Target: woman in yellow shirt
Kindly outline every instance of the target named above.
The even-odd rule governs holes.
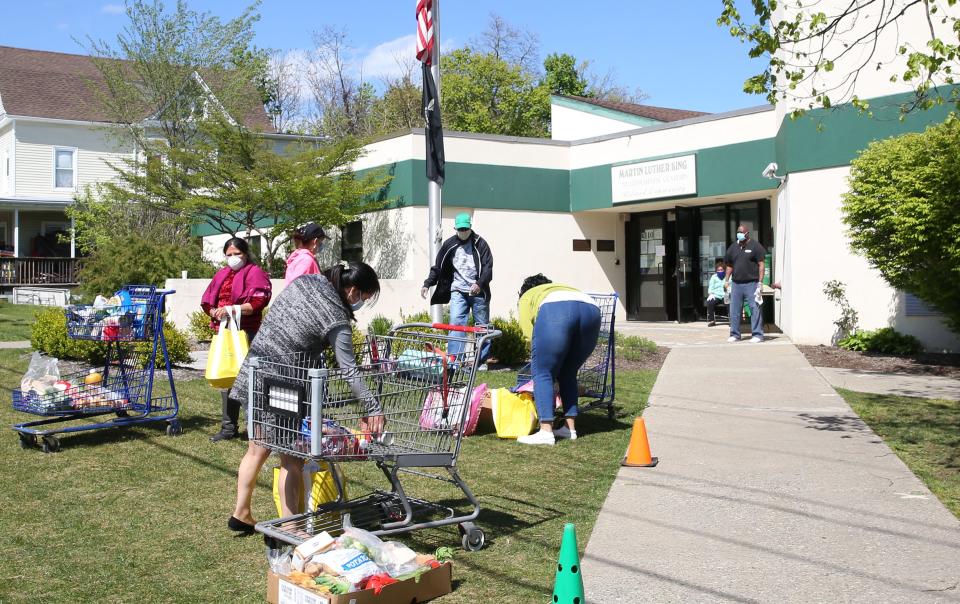
[[[553,283],[541,273],[527,278],[521,287],[518,307],[520,324],[524,334],[532,342],[531,369],[534,386],[534,398],[540,421],[540,430],[532,435],[518,438],[518,442],[525,444],[553,445],[557,438],[576,439],[575,420],[579,394],[576,374],[596,347],[601,323],[601,312],[591,297],[572,287]],[[566,426],[554,431],[554,381],[558,383]]]

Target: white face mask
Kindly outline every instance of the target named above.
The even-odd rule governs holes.
[[[457,231],[457,235],[458,237],[461,241],[465,241],[470,238],[472,232],[471,230],[467,230],[465,231]]]
[[[242,256],[230,256],[226,258],[227,265],[231,270],[236,271],[244,266],[245,262]]]

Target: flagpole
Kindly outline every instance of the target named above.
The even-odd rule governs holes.
[[[428,180],[428,207],[429,223],[428,227],[429,249],[428,268],[432,266],[437,256],[441,243],[442,234],[441,229],[441,186],[433,180]],[[433,38],[431,71],[436,85],[438,105],[441,97],[440,90],[440,57],[439,10],[440,0],[432,0],[432,16]],[[431,305],[430,313],[432,321],[436,323],[442,322],[443,305]]]

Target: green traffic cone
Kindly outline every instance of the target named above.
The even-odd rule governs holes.
[[[565,525],[559,554],[552,602],[559,604],[585,604],[585,599],[574,523],[569,523]]]

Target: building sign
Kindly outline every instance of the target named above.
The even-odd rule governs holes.
[[[696,155],[691,155],[613,166],[611,170],[612,176],[612,203],[619,203],[696,194]]]

